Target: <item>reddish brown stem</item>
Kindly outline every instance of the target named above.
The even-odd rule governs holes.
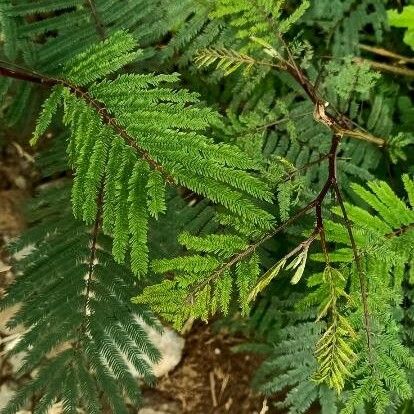
[[[166,181],[170,183],[174,182],[173,177],[168,174],[161,165],[152,158],[148,151],[142,148],[136,141],[118,122],[110,113],[106,107],[100,102],[93,98],[85,89],[74,84],[64,79],[56,78],[50,76],[29,71],[19,68],[8,68],[4,66],[0,66],[0,76],[8,77],[50,87],[61,85],[67,88],[74,95],[81,98],[99,114],[103,123],[109,126],[119,135],[123,138],[127,145],[133,148],[139,155],[143,159],[149,163],[153,169],[162,173]]]

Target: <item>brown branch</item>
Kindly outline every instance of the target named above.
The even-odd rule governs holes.
[[[13,78],[19,80],[27,81],[29,82],[51,87],[58,84],[50,79],[41,76],[34,72],[30,72],[23,69],[12,68],[4,67],[6,66],[0,66],[0,76]],[[5,65],[5,62],[1,62],[1,65]]]
[[[368,302],[367,283],[366,276],[364,272],[349,219],[344,204],[337,180],[336,165],[337,150],[341,137],[345,135],[375,143],[380,146],[385,146],[386,142],[380,138],[374,137],[370,134],[354,128],[352,121],[343,114],[330,115],[325,109],[329,104],[320,98],[315,88],[299,67],[296,64],[290,54],[287,63],[287,70],[302,88],[314,104],[315,110],[314,116],[317,121],[327,126],[333,133],[331,148],[330,152],[328,178],[325,185],[322,189],[316,200],[316,225],[319,229],[323,229],[323,221],[321,205],[327,193],[331,188],[334,191],[345,221],[345,225],[347,230],[353,253],[360,284],[360,290],[363,307],[364,324],[370,363],[372,365],[372,334]],[[321,231],[322,236],[321,241],[324,245],[323,237],[325,232]]]
[[[330,104],[321,97],[314,86],[298,66],[289,62],[286,62],[286,70],[296,81],[302,88],[305,93],[314,105],[314,117],[317,122],[321,123],[331,129],[333,133],[336,133],[353,138],[366,141],[374,144],[380,147],[386,147],[386,140],[382,138],[376,137],[360,129],[354,128],[353,122],[343,114],[334,115],[329,113]]]
[[[366,141],[374,144],[380,147],[385,147],[387,143],[385,139],[374,136],[361,129],[355,127],[353,121],[343,114],[333,109],[334,114],[330,112],[331,104],[320,95],[315,86],[296,62],[288,46],[280,35],[279,36],[288,56],[287,59],[281,58],[281,65],[275,65],[277,68],[288,73],[302,89],[305,94],[314,105],[314,117],[316,121],[328,127],[332,132],[353,138]],[[261,64],[260,60],[255,63]]]
[[[409,231],[414,230],[414,223],[409,223],[411,224],[405,225],[403,226],[398,229],[397,229],[392,232],[385,235],[386,238],[398,237],[408,232]]]
[[[346,135],[372,142],[380,146],[385,146],[385,140],[375,137],[361,130],[355,130],[351,120],[341,114],[335,116],[331,115],[325,111],[327,104],[319,98],[317,93],[308,79],[294,71],[296,66],[290,65],[290,74],[299,82],[301,79],[305,80],[302,86],[305,91],[315,105],[315,119],[330,128],[333,133],[332,143],[330,152],[328,180],[318,197],[319,201],[316,205],[317,226],[323,229],[323,220],[321,208],[321,204],[329,190],[333,189],[335,193],[345,221],[345,224],[351,244],[360,284],[362,305],[363,303],[364,324],[370,361],[372,362],[372,342],[371,338],[372,334],[370,320],[368,301],[367,286],[366,276],[363,269],[352,230],[350,221],[349,221],[337,180],[336,167],[337,147],[342,136]]]
[[[97,9],[94,0],[87,0],[87,2],[96,27],[96,30],[101,40],[105,40],[106,36],[105,26],[104,25],[101,20]]]
[[[109,126],[119,135],[123,138],[126,144],[134,149],[139,155],[143,159],[148,162],[153,169],[161,172],[168,183],[175,183],[174,178],[168,174],[160,164],[151,157],[150,153],[140,146],[136,141],[118,122],[110,113],[107,108],[103,104],[92,97],[85,89],[74,84],[64,79],[57,78],[20,68],[11,68],[4,66],[2,61],[0,64],[0,76],[10,77],[15,79],[22,80],[50,87],[61,85],[65,87],[74,95],[81,98],[92,108],[98,113],[103,123]]]
[[[397,63],[405,64],[406,63],[414,63],[414,58],[409,57],[401,55],[383,48],[375,47],[363,44],[360,44],[359,47],[360,49],[385,57],[392,59],[397,60]]]
[[[371,60],[362,58],[353,58],[353,61],[357,63],[365,63],[369,65],[371,67],[378,70],[393,73],[397,75],[400,75],[410,77],[414,77],[414,70],[405,67],[397,66],[392,65]]]
[[[336,165],[337,150],[341,137],[345,135],[375,143],[380,146],[385,146],[385,140],[375,137],[370,134],[360,130],[355,130],[352,121],[342,114],[335,116],[331,115],[325,111],[327,103],[318,96],[317,92],[311,83],[304,75],[301,69],[297,69],[297,65],[291,62],[288,66],[289,72],[297,81],[315,105],[315,119],[330,128],[333,133],[329,162],[329,170],[327,182],[317,198],[316,211],[317,226],[323,230],[323,221],[321,205],[328,191],[332,188],[336,195],[338,203],[342,212],[352,249],[360,283],[361,297],[363,306],[364,324],[370,361],[372,362],[372,335],[368,303],[367,284],[366,278],[358,252],[350,221],[349,221],[337,180]],[[322,231],[321,243],[327,245],[323,239],[324,232]]]

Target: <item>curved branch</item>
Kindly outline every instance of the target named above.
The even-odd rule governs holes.
[[[74,95],[81,98],[92,108],[99,114],[103,123],[111,127],[117,134],[123,138],[126,144],[134,149],[139,155],[143,159],[148,162],[153,169],[160,172],[168,183],[174,183],[175,179],[165,171],[162,165],[152,158],[149,152],[140,146],[136,141],[118,122],[110,113],[106,107],[100,102],[93,98],[85,89],[74,84],[64,79],[57,78],[20,68],[10,68],[0,64],[0,76],[10,77],[15,79],[22,80],[50,87],[61,85],[67,88]]]

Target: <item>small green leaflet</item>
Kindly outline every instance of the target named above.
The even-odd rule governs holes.
[[[53,86],[50,96],[46,99],[42,105],[42,109],[38,118],[35,130],[29,144],[33,145],[32,146],[36,144],[40,138],[44,133],[49,126],[52,120],[53,115],[55,114],[57,110],[63,94],[63,88],[61,85]]]

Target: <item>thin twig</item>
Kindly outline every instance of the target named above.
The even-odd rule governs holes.
[[[97,9],[94,0],[87,0],[88,5],[95,23],[96,30],[101,40],[107,39],[105,27],[101,20]]]
[[[352,60],[357,63],[365,63],[369,65],[371,67],[378,70],[393,73],[397,75],[407,76],[408,77],[414,77],[414,70],[405,67],[397,66],[392,65],[371,60],[362,58],[361,58],[356,57]]]
[[[246,132],[253,131],[258,131],[262,130],[267,129],[285,122],[287,122],[293,119],[299,119],[305,116],[313,114],[313,111],[309,111],[311,112],[307,112],[300,114],[291,116],[279,119],[276,121],[266,124],[251,128],[251,130],[246,130]]]
[[[314,200],[300,210],[293,216],[270,232],[265,235],[256,242],[251,244],[244,250],[235,255],[228,261],[222,264],[219,268],[204,279],[195,285],[187,299],[191,302],[191,299],[196,293],[201,291],[210,283],[222,275],[221,274],[243,259],[251,254],[264,243],[272,238],[284,230],[312,209],[315,205],[315,200]]]
[[[385,235],[386,238],[391,238],[396,236],[400,236],[404,234],[409,231],[414,230],[414,223],[409,223],[411,224],[405,225],[394,231]]]
[[[317,164],[319,164],[323,161],[329,158],[329,154],[324,154],[318,158],[296,169],[290,173],[286,174],[286,177],[276,183],[275,185],[278,185],[287,182],[292,179],[295,175],[308,169]]]
[[[355,263],[359,280],[361,292],[361,298],[363,306],[364,324],[367,335],[366,336],[369,353],[370,361],[372,365],[372,354],[371,325],[369,307],[368,302],[367,281],[365,272],[363,268],[361,260],[361,256],[359,255],[355,239],[353,233],[352,229],[352,225],[349,219],[347,214],[342,196],[339,187],[336,182],[333,186],[336,196],[339,205],[345,222],[345,226],[347,230],[353,253]]]
[[[414,58],[401,55],[383,48],[375,47],[363,44],[360,44],[359,47],[361,49],[381,56],[390,58],[398,61],[398,63],[414,63]]]

